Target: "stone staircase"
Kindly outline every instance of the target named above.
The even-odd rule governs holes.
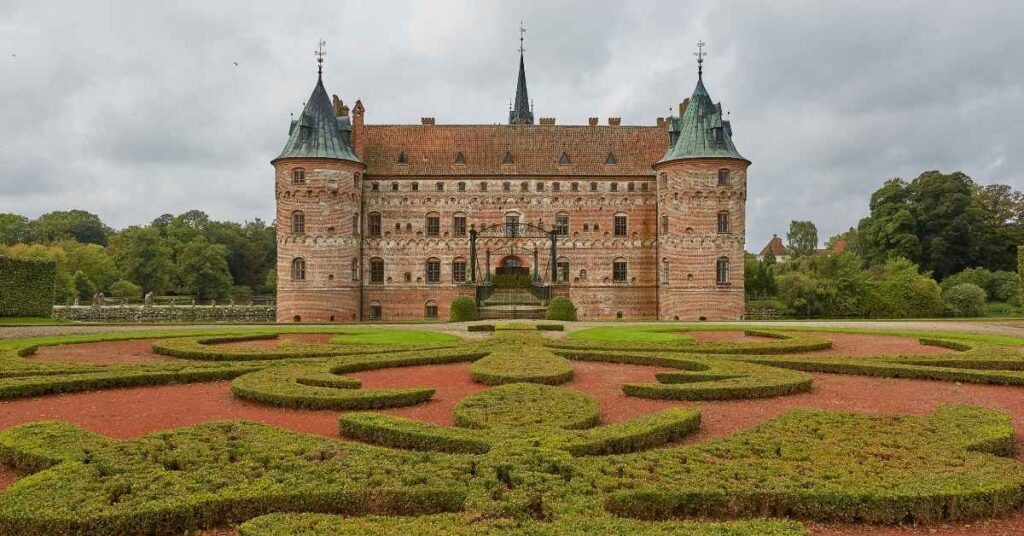
[[[492,291],[491,295],[486,298],[478,309],[479,319],[543,319],[546,312],[546,304],[527,289],[517,288],[499,288]]]

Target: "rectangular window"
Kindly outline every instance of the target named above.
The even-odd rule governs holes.
[[[485,192],[488,190],[488,184],[485,182],[481,182],[480,185],[480,191]]]
[[[613,182],[610,186],[611,191],[615,192],[618,191],[618,184]]]
[[[383,284],[384,280],[384,261],[377,259],[379,260],[371,260],[370,265],[370,283],[375,284]]]
[[[635,191],[635,184],[633,183],[628,183],[627,186],[627,191],[631,192]]]
[[[368,223],[367,232],[368,236],[373,237],[381,237],[381,215],[378,213],[371,213],[368,218]]]
[[[466,281],[466,270],[467,266],[466,262],[462,261],[455,261],[452,265],[452,277],[453,283],[462,283]]]
[[[453,220],[453,236],[460,237],[466,236],[466,216],[455,216]]]
[[[613,264],[613,281],[617,283],[623,283],[627,281],[627,265],[626,261],[614,261]]]
[[[427,283],[439,283],[441,271],[440,266],[440,261],[435,259],[427,260],[426,269],[426,275]]]
[[[728,212],[723,211],[718,213],[717,218],[717,233],[729,233],[730,231],[729,216]]]
[[[622,215],[618,215],[614,217],[614,236],[627,236],[628,232],[627,223],[627,216]]]
[[[544,183],[540,182],[539,182],[535,184],[536,190],[536,191],[541,192],[539,191],[544,191]]]
[[[649,190],[649,184],[647,183],[641,183],[641,191],[644,192],[650,191]]]
[[[666,259],[662,259],[662,281],[665,285],[669,283],[669,261]]]
[[[661,215],[661,234],[669,234],[669,219],[668,215]]]
[[[591,182],[590,185],[590,191],[595,192],[598,190],[598,186],[596,182]]]
[[[435,237],[439,236],[440,229],[439,216],[428,216],[426,219],[426,235],[431,237]]]
[[[436,185],[436,191],[444,191],[444,183],[440,182],[437,182]]]
[[[556,264],[556,277],[558,282],[563,283],[568,283],[569,279],[569,261],[558,261]]]
[[[438,308],[435,302],[430,302],[425,307],[425,314],[426,318],[431,319],[438,319]]]
[[[572,192],[578,192],[579,190],[579,185],[577,182],[573,182],[572,184],[571,182],[571,188],[570,188]]]
[[[553,192],[554,191],[560,191],[560,183],[556,182],[552,185]]]
[[[566,214],[557,214],[555,221],[555,229],[556,235],[561,236],[569,236],[569,216]]]
[[[369,306],[369,320],[378,320],[382,319],[382,306],[378,303],[371,303]]]

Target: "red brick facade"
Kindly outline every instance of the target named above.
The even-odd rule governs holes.
[[[557,293],[573,299],[582,319],[739,319],[744,312],[743,267],[747,161],[734,159],[676,160],[658,164],[669,145],[669,133],[663,121],[657,126],[622,126],[611,120],[609,125],[559,126],[548,121],[538,125],[439,125],[427,118],[419,125],[363,125],[363,104],[356,102],[351,120],[351,145],[364,164],[341,160],[290,158],[275,160],[278,246],[278,321],[420,320],[430,312],[447,319],[449,303],[458,295],[475,295],[474,283],[453,281],[456,263],[466,263],[466,277],[472,272],[468,232],[504,223],[510,215],[547,230],[568,218],[568,233],[557,240],[557,261],[568,263],[568,280],[557,285]],[[488,248],[492,273],[512,242],[520,252],[537,247],[539,275],[550,282],[552,268],[547,239],[484,238],[478,239],[477,277],[482,280]],[[519,254],[520,263],[533,269],[533,253]],[[297,258],[306,265],[304,273],[292,273]],[[305,182],[294,181],[294,170],[302,169]],[[616,275],[615,262],[626,264]],[[338,101],[339,116],[348,113]],[[456,218],[464,218],[465,228],[459,227]]]

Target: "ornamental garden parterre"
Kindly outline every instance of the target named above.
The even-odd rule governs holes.
[[[1017,448],[1011,416],[982,406],[942,406],[927,415],[856,414],[798,408],[726,437],[700,441],[701,411],[693,402],[786,397],[811,391],[818,372],[1020,386],[1024,381],[1024,358],[1011,341],[953,333],[909,334],[950,351],[932,355],[837,356],[821,353],[832,345],[831,333],[777,329],[752,331],[734,340],[700,341],[694,325],[605,326],[563,333],[560,324],[494,324],[462,336],[412,329],[283,327],[125,332],[0,341],[0,400],[175,383],[230,381],[231,396],[268,408],[302,408],[338,414],[336,439],[249,421],[213,421],[119,441],[62,421],[31,422],[0,431],[0,462],[20,477],[0,494],[0,534],[174,534],[231,527],[244,536],[363,534],[489,534],[808,535],[804,522],[891,524],[965,522],[1011,515],[1024,503],[1024,464],[1011,457]],[[480,390],[454,403],[451,427],[381,411],[430,403],[437,391],[430,383],[409,387],[369,387],[352,374],[381,369],[410,370],[461,363]],[[605,422],[598,399],[576,386],[576,371],[582,362],[654,367],[647,381],[622,383],[618,388],[629,398],[675,401],[662,409],[619,422]],[[164,362],[103,365],[35,360],[33,354],[44,346],[155,338],[151,351],[167,358]],[[278,338],[301,331],[331,334],[329,342],[315,343]]]

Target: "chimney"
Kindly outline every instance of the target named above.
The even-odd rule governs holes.
[[[609,117],[608,120],[608,124],[611,126],[619,126],[621,123],[621,118],[619,117]]]
[[[435,125],[435,118],[433,117],[422,117],[421,120],[421,124],[424,125]]]
[[[361,101],[357,99],[352,110],[352,116],[351,120],[352,128],[352,136],[351,138],[354,151],[358,157],[363,158],[365,143],[365,134],[364,117],[365,109]],[[346,114],[348,113],[348,109],[342,105]]]
[[[599,121],[599,117],[590,117],[588,121],[589,125],[592,126],[597,126]]]
[[[658,117],[657,119],[656,117],[656,125],[659,127],[665,127],[667,122],[666,123],[666,118],[662,117]]]
[[[556,121],[556,119],[552,117],[541,117],[540,120],[540,125],[555,125]]]
[[[685,113],[688,106],[689,101],[689,97],[679,104],[679,117],[682,117]]]

